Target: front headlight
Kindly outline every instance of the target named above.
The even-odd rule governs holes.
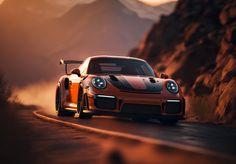
[[[92,80],[92,84],[95,88],[99,89],[103,89],[106,88],[106,82],[103,78],[99,77],[93,77]]]
[[[179,89],[178,90],[178,85],[173,81],[167,81],[166,87],[168,91],[175,94],[178,93]]]

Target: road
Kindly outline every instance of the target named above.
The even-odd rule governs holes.
[[[78,128],[72,128],[59,123],[52,122],[44,119],[40,119],[33,114],[34,109],[22,107],[9,110],[0,110],[0,127],[1,131],[0,140],[0,162],[3,163],[83,163],[121,163],[180,163],[202,164],[214,163],[218,164],[225,163],[236,163],[235,152],[234,148],[235,144],[234,138],[236,133],[235,129],[221,126],[181,123],[176,126],[164,126],[154,121],[143,123],[134,122],[127,119],[122,119],[111,117],[95,117],[90,120],[81,120],[77,118],[64,117],[60,118],[52,114],[46,114],[40,111],[38,112],[44,116],[67,123],[72,123],[76,125],[98,129],[108,130],[112,132],[124,133],[138,137],[143,137],[166,141],[175,142],[184,147],[187,145],[198,147],[206,148],[210,150],[217,151],[231,156],[231,159],[224,156],[212,156],[199,152],[193,152],[159,144],[153,144],[130,139],[117,137],[88,131]]]
[[[187,123],[181,122],[174,126],[167,126],[161,125],[158,121],[152,120],[148,122],[135,122],[129,119],[123,119],[114,117],[110,117],[96,116],[89,120],[83,119],[74,118],[66,117],[59,118],[55,115],[51,115],[45,114],[50,117],[65,121],[87,126],[90,127],[107,130],[117,132],[132,134],[137,136],[141,136],[160,140],[169,141],[175,143],[197,147],[203,148],[209,150],[233,156],[236,156],[236,128],[233,128],[224,126],[209,124],[191,123]]]

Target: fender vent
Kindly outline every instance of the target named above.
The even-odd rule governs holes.
[[[155,79],[153,78],[149,78],[150,82],[152,83],[156,83]]]
[[[70,81],[69,83],[69,78],[65,78],[64,84],[64,88],[65,90],[69,90],[69,85]]]
[[[109,75],[110,79],[114,81],[118,81],[118,78],[117,77],[113,75]]]

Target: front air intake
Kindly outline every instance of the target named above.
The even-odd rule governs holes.
[[[181,102],[176,102],[172,101],[174,102],[167,102],[165,106],[165,113],[170,114],[177,114],[181,113]]]
[[[117,101],[116,97],[112,96],[100,95],[96,95],[94,101],[96,108],[105,109],[112,110],[116,108],[116,105]]]
[[[138,104],[133,104],[125,103],[127,104],[123,104],[121,112],[122,111],[123,113],[134,114],[155,114],[159,115],[161,112],[161,107],[158,105],[154,105]]]

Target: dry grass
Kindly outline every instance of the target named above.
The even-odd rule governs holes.
[[[202,96],[191,96],[189,99],[190,108],[187,114],[187,116],[188,120],[193,121],[208,122],[212,122],[216,121],[215,108],[216,110],[216,99],[214,96],[210,95],[206,95]]]

